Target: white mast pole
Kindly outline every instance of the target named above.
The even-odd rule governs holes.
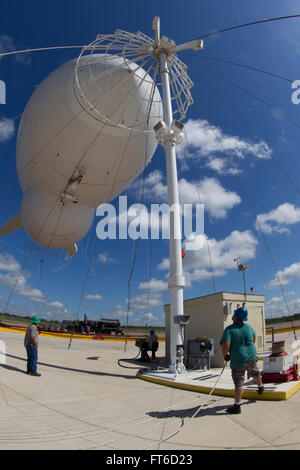
[[[182,368],[183,364],[181,357],[181,365],[177,363],[177,350],[178,346],[183,346],[183,335],[182,328],[179,323],[175,323],[175,316],[183,316],[183,289],[185,285],[185,281],[182,270],[181,220],[181,212],[179,202],[178,182],[176,158],[176,134],[172,128],[173,117],[170,87],[169,73],[167,54],[164,48],[160,48],[160,21],[159,17],[155,17],[153,21],[153,28],[155,32],[155,42],[157,57],[160,62],[160,71],[162,82],[162,87],[164,131],[163,136],[160,140],[165,150],[166,158],[167,179],[169,214],[169,228],[170,234],[169,247],[170,273],[168,282],[168,286],[170,290],[170,359],[169,372],[175,373]]]
[[[178,323],[175,323],[175,316],[181,316],[184,314],[183,309],[183,289],[185,285],[185,281],[182,270],[182,255],[181,232],[181,214],[179,202],[178,180],[177,173],[176,152],[174,138],[170,131],[173,119],[170,90],[169,75],[167,57],[165,53],[160,53],[160,69],[162,81],[163,95],[163,110],[164,122],[170,133],[164,142],[164,146],[166,155],[167,181],[168,195],[169,215],[170,237],[169,244],[170,274],[168,282],[168,286],[170,290],[170,364],[169,371],[176,373],[177,347],[183,345],[182,328]]]
[[[199,50],[203,48],[203,43],[202,39],[188,42],[177,46],[166,38],[160,38],[160,17],[155,17],[152,24],[153,29],[155,32],[155,42],[153,46],[153,54],[160,63],[160,71],[162,83],[163,115],[164,122],[158,123],[154,128],[161,143],[165,150],[166,158],[167,179],[169,214],[169,224],[170,234],[169,247],[170,269],[168,284],[170,291],[170,359],[169,372],[175,373],[185,371],[183,360],[183,351],[184,339],[182,321],[184,313],[183,302],[183,290],[185,286],[185,279],[183,275],[182,264],[182,258],[181,209],[179,203],[179,198],[176,155],[176,146],[180,141],[179,137],[183,126],[173,119],[170,85],[170,73],[168,63],[168,56],[177,51],[192,49]]]

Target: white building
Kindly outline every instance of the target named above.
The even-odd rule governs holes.
[[[189,322],[184,328],[184,349],[186,354],[188,341],[197,339],[195,337],[204,336],[213,339],[214,349],[210,359],[210,367],[223,367],[224,360],[219,342],[222,336],[224,329],[232,323],[232,316],[235,310],[245,302],[248,310],[248,322],[256,332],[256,346],[258,351],[264,350],[266,343],[265,322],[264,307],[264,295],[259,295],[222,292],[190,299],[184,301],[184,314],[190,316]],[[170,355],[170,305],[164,306],[166,325],[166,360],[169,361]]]

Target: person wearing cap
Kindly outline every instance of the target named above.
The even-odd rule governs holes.
[[[38,352],[39,339],[38,334],[37,324],[40,323],[40,318],[35,315],[32,319],[31,323],[27,328],[24,340],[24,345],[26,349],[27,353],[27,374],[33,376],[41,376],[41,374],[37,372]]]
[[[248,311],[244,306],[235,310],[232,318],[233,322],[230,326],[226,327],[224,331],[220,342],[224,358],[226,362],[230,360],[230,365],[232,374],[232,378],[235,386],[235,391],[234,393],[235,401],[233,406],[227,409],[228,414],[238,414],[242,412],[240,407],[243,393],[243,386],[245,378],[245,373],[247,370],[248,376],[252,376],[258,387],[258,393],[262,394],[264,390],[260,372],[257,366],[257,353],[255,345],[256,333],[249,324],[245,323],[248,319]]]
[[[155,352],[157,351],[158,347],[158,336],[156,335],[154,330],[150,330],[150,335],[146,338],[144,340],[141,347],[141,360],[144,361],[150,361],[150,358],[147,352],[147,351],[151,351],[152,355],[151,359],[154,360],[155,358]]]

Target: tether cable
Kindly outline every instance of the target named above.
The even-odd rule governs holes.
[[[271,104],[248,90],[237,84],[231,80],[217,73],[197,64],[192,64],[207,72],[217,77],[230,84],[236,88],[240,90],[264,104],[266,106],[270,108],[270,109],[286,119],[300,129],[300,124],[290,117]]]
[[[92,265],[93,258],[94,252],[97,242],[97,237],[96,237],[91,251],[90,262],[89,260],[88,269],[84,281],[77,310],[76,319],[78,318],[80,306],[81,306],[82,299],[88,278]],[[118,175],[121,165],[123,161],[131,138],[133,133],[134,128],[132,127],[129,134],[128,138],[119,162],[118,169],[115,175],[114,180],[112,184],[112,188],[108,200],[110,200],[112,193],[114,184]],[[104,128],[101,128],[99,132],[97,133],[96,137],[92,139],[92,143],[90,144],[89,149],[90,149],[98,137],[102,132]],[[151,65],[147,72],[146,70],[143,79],[142,77],[141,83],[143,83],[148,74],[149,69],[154,65]],[[80,161],[77,163],[76,168],[81,164],[84,158],[87,153],[87,150],[83,156],[82,156]],[[68,349],[70,349],[72,342],[74,332],[72,332],[70,338]],[[143,99],[137,111],[137,117],[143,104]],[[147,153],[147,149],[146,147],[145,156],[145,160]],[[143,68],[139,64],[138,69]],[[111,112],[113,113],[118,108],[116,108]],[[123,99],[125,101],[127,94]],[[146,134],[148,140],[148,131]],[[120,104],[118,102],[118,107]],[[132,86],[134,86],[134,82]],[[145,95],[147,91],[146,89]],[[149,115],[148,118],[149,121]],[[128,313],[127,316],[128,319]]]
[[[198,196],[198,197],[200,204],[203,204],[199,187],[199,182],[196,178],[196,170],[193,159],[188,149],[188,148],[187,149],[187,154],[193,168],[193,174],[194,182],[196,185]],[[216,293],[217,292],[216,287],[216,283],[215,279],[211,253],[209,241],[208,237],[206,237],[204,232],[203,236],[204,235],[206,239],[209,257],[211,274],[214,293]],[[189,143],[186,131],[184,127],[184,132],[187,143],[187,146],[188,147],[189,147]]]
[[[234,175],[237,179],[251,211],[254,216],[258,226],[260,234],[263,240],[270,258],[280,287],[282,292],[283,297],[290,320],[292,327],[295,340],[297,340],[295,329],[292,319],[288,304],[283,286],[280,279],[273,255],[271,251],[270,247],[266,238],[257,219],[257,214],[250,200],[244,185],[242,181],[237,172],[235,172]],[[217,140],[223,153],[226,154],[226,152],[224,148],[221,140],[215,131],[214,127],[212,127],[215,134]],[[231,161],[232,168],[234,168],[234,164],[231,155],[228,156],[230,163]]]
[[[204,39],[221,33],[230,31],[243,28],[246,27],[260,24],[273,22],[275,21],[291,19],[300,17],[300,13],[295,15],[283,16],[260,20],[255,21],[230,27],[225,28],[215,31],[201,35],[199,38],[193,39],[194,40],[200,39]]]
[[[186,55],[190,57],[196,58],[202,60],[208,60],[220,63],[223,63],[236,66],[244,69],[261,73],[271,77],[286,81],[292,84],[294,80],[292,80],[286,77],[270,72],[264,70],[257,67],[247,65],[236,62],[218,58],[206,56],[193,54],[191,53],[185,52]]]
[[[269,150],[265,143],[261,141],[254,131],[240,118],[235,111],[233,111],[231,107],[227,104],[213,91],[205,84],[199,80],[199,83],[207,89],[223,106],[227,108],[230,112],[248,131],[265,149],[267,151]],[[300,189],[295,182],[275,157],[271,152],[270,157],[280,170],[286,177],[297,192],[300,195]],[[215,75],[215,73],[200,66],[199,67],[208,72]],[[218,77],[228,81],[224,76],[218,75]],[[248,90],[242,89],[241,87],[237,86],[241,90],[246,92],[249,94]],[[252,95],[255,99],[260,100],[256,95]],[[293,121],[293,124],[300,128],[300,126]],[[273,106],[266,102],[264,103],[270,107]],[[230,83],[234,86],[237,85],[232,82]],[[191,64],[195,66],[198,66],[198,64]],[[290,120],[287,116],[283,115],[285,117]],[[274,110],[275,111],[278,109],[274,108]]]
[[[130,311],[131,303],[131,281],[135,267],[137,255],[137,251],[139,238],[134,240],[133,249],[133,255],[128,280],[128,285],[127,283],[128,289],[127,309],[126,324],[126,332],[128,328],[128,320]],[[147,128],[148,128],[151,110],[152,108],[153,100],[157,82],[158,64],[156,64],[154,78],[152,82],[152,87],[150,96],[148,113],[147,120]],[[146,144],[144,156],[144,166],[142,183],[141,198],[141,203],[143,203],[144,199],[145,186],[146,164],[148,144],[148,132],[146,135]],[[124,351],[126,351],[127,345],[127,338],[124,343]]]

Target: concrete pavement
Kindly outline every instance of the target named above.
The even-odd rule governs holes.
[[[6,344],[6,365],[0,366],[0,450],[18,449],[69,450],[162,450],[212,450],[231,449],[300,450],[300,392],[295,393],[289,400],[277,401],[260,401],[244,399],[241,415],[231,416],[225,413],[226,406],[233,404],[231,398],[171,388],[137,379],[136,374],[141,366],[134,359],[139,352],[133,343],[128,342],[126,348],[123,341],[86,341],[73,339],[71,349],[67,348],[70,340],[40,336],[39,361],[38,369],[42,377],[26,376],[26,354],[23,344],[24,334],[0,330],[0,340]],[[164,344],[161,342],[158,356],[164,356]]]

